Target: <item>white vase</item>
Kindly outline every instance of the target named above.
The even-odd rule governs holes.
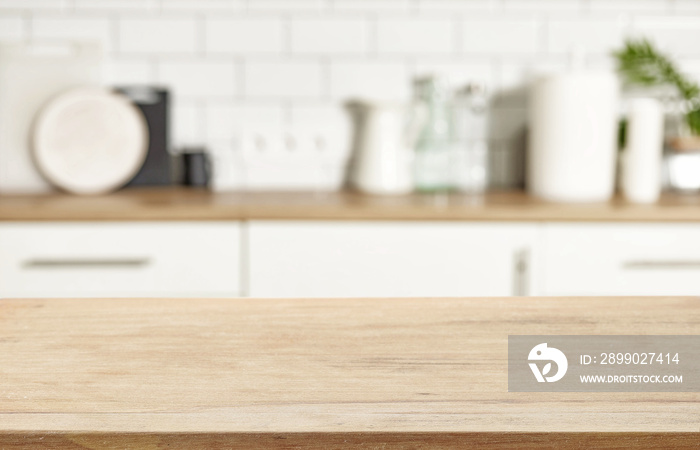
[[[663,110],[659,101],[651,98],[630,99],[628,111],[626,134],[626,147],[622,154],[621,169],[621,186],[623,195],[628,201],[636,203],[652,203],[658,200],[661,189],[661,167],[663,147]]]

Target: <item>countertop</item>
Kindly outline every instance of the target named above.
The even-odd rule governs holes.
[[[658,203],[650,205],[634,205],[617,198],[609,202],[589,204],[557,204],[535,199],[520,191],[493,192],[481,197],[462,195],[412,195],[393,197],[368,196],[346,192],[247,192],[213,193],[207,191],[181,188],[126,189],[109,195],[81,197],[61,193],[23,196],[0,196],[0,221],[11,221],[192,220],[449,220],[476,221],[600,221],[619,222],[632,221],[655,222],[700,222],[700,195],[665,194]]]
[[[21,444],[34,448],[211,448],[225,445],[246,448],[288,448],[306,446],[317,449],[363,444],[364,448],[433,447],[519,444],[517,448],[619,446],[696,448],[700,440],[700,393],[509,393],[507,382],[507,335],[512,334],[700,334],[700,298],[600,298],[377,299],[0,299],[0,448]]]

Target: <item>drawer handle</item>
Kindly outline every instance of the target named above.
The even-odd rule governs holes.
[[[520,249],[514,253],[514,257],[513,261],[514,265],[513,270],[513,296],[529,296],[529,291],[528,280],[530,276],[530,253],[528,249]]]
[[[628,261],[623,264],[623,268],[629,270],[655,270],[659,269],[664,270],[683,269],[687,270],[700,269],[700,260],[662,260],[658,261],[648,260],[638,260],[636,261]]]
[[[146,266],[150,264],[149,258],[107,258],[101,259],[63,258],[59,259],[45,258],[28,259],[21,265],[28,269],[61,269],[65,268],[70,269],[99,268],[138,268]]]

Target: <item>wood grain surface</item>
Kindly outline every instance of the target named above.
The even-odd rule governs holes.
[[[182,188],[142,188],[123,190],[109,195],[83,197],[60,193],[24,196],[0,196],[0,221],[26,221],[175,220],[452,220],[479,221],[605,221],[700,222],[700,196],[666,194],[658,203],[651,205],[634,205],[617,198],[609,202],[589,204],[557,204],[535,199],[520,191],[492,192],[480,197],[461,195],[412,195],[392,197],[368,196],[347,192],[324,193],[302,192],[244,192],[212,193],[208,191]]]
[[[531,448],[553,447],[588,448],[603,445],[622,447],[695,448],[700,444],[700,393],[508,393],[507,388],[507,335],[512,334],[700,334],[700,298],[644,298],[351,299],[60,299],[0,300],[0,448],[212,448],[226,446],[244,448],[333,448],[356,444],[371,448],[439,448],[486,445]]]

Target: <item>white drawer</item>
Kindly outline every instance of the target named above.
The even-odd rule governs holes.
[[[545,246],[543,254],[544,274],[542,293],[546,295],[700,295],[700,227],[696,225],[675,224],[671,225],[651,224],[564,224],[560,225],[548,225],[545,230]]]
[[[306,222],[267,222],[253,221],[249,225],[250,266],[250,295],[256,297],[390,297],[491,296],[527,295],[531,271],[527,267],[537,230],[531,224],[412,222]]]
[[[0,225],[0,297],[97,297],[236,296],[240,294],[240,225],[236,223],[101,223],[16,223]]]

